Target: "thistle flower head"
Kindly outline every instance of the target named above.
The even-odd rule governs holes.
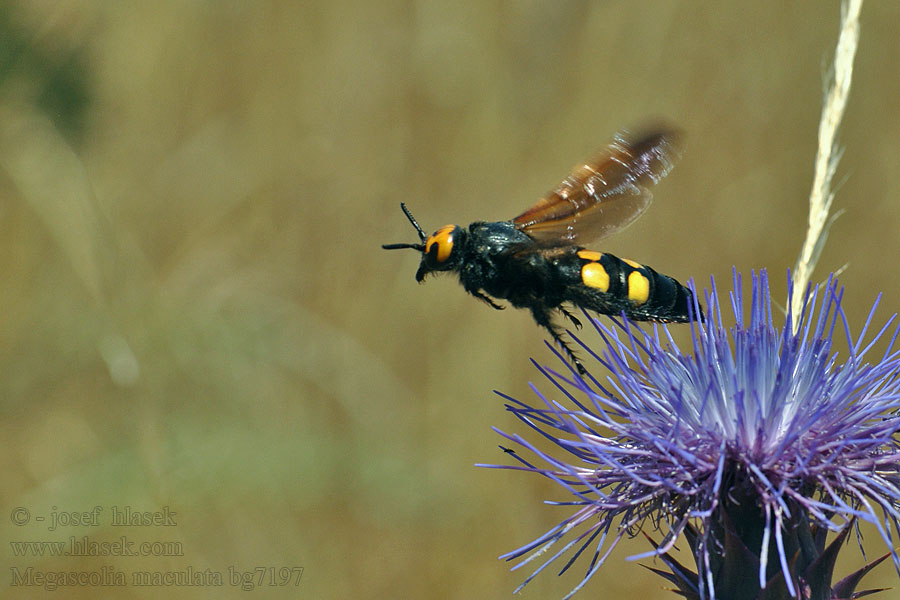
[[[900,444],[894,436],[900,428],[900,352],[893,348],[899,330],[891,328],[894,318],[870,336],[874,306],[857,338],[852,337],[841,303],[842,291],[834,280],[806,294],[802,315],[787,315],[784,325],[775,325],[766,274],[754,275],[747,311],[738,273],[729,300],[735,323],[727,327],[714,282],[706,297],[708,320],[693,324],[691,353],[680,350],[664,325],[643,329],[626,321],[608,325],[593,321],[606,346],[599,354],[585,348],[610,374],[604,380],[537,367],[555,386],[554,400],[534,388],[544,405],[535,408],[507,396],[509,411],[552,443],[552,450],[541,449],[518,434],[499,433],[537,457],[533,463],[521,453],[509,451],[521,464],[502,467],[540,473],[563,487],[572,496],[559,504],[571,511],[561,523],[530,543],[502,557],[509,559],[525,558],[518,567],[540,558],[544,561],[522,585],[563,555],[565,572],[585,550],[590,557],[587,573],[571,597],[594,575],[623,536],[650,530],[661,538],[651,551],[631,559],[659,556],[672,572],[660,572],[688,598],[849,598],[863,571],[834,585],[830,575],[840,543],[824,544],[827,531],[842,531],[841,542],[855,519],[875,525],[898,569],[900,561],[893,547],[900,528]],[[696,558],[696,573],[682,566],[667,553],[683,534]],[[833,350],[833,336],[844,335],[850,352],[845,358]],[[875,341],[886,338],[887,351],[873,359]],[[792,319],[801,319],[794,334]]]

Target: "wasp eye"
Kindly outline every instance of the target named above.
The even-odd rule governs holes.
[[[454,233],[457,228],[453,225],[448,225],[439,229],[427,239],[425,246],[425,254],[432,258],[437,263],[444,263],[450,256],[452,252],[454,244]]]

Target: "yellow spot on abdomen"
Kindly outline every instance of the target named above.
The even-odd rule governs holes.
[[[598,261],[602,259],[603,254],[599,252],[591,250],[586,249],[578,250],[577,255],[581,258],[585,260],[594,261]]]
[[[607,292],[609,288],[609,275],[601,264],[597,262],[591,262],[584,265],[581,270],[581,275],[582,281],[585,285],[599,289],[602,292]],[[580,256],[582,252],[591,252],[589,251],[579,251]]]
[[[649,298],[650,286],[648,278],[638,271],[632,271],[628,277],[628,299],[636,304],[640,305],[646,302]]]
[[[625,263],[632,267],[636,269],[640,269],[643,265],[640,264],[632,260],[628,259],[622,259]]]

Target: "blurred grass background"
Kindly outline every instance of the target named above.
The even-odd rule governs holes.
[[[140,529],[15,527],[3,518],[4,540],[67,540],[70,535],[182,542],[184,557],[21,558],[4,549],[9,565],[44,570],[172,570],[302,566],[300,587],[256,590],[257,597],[346,598],[505,598],[526,575],[495,559],[557,524],[562,511],[540,502],[567,498],[538,477],[473,468],[475,462],[505,462],[490,426],[521,432],[491,389],[531,400],[528,382],[539,378],[527,359],[551,360],[542,333],[522,310],[497,313],[472,299],[449,277],[415,285],[416,254],[381,252],[380,243],[416,240],[397,203],[405,199],[424,228],[514,217],[620,128],[663,117],[688,132],[684,158],[657,190],[653,208],[628,231],[597,246],[679,278],[730,285],[731,270],[769,269],[776,298],[782,298],[803,237],[823,85],[838,34],[839,3],[803,0],[788,3],[598,2],[294,2],[290,1],[5,2],[0,7],[0,459],[3,514],[20,505],[38,515],[116,505],[178,512],[177,527]],[[845,147],[835,208],[847,211],[834,227],[816,276],[844,266],[847,314],[857,332],[876,293],[884,293],[884,317],[900,304],[899,254],[900,86],[900,3],[870,2],[863,8],[861,41],[841,141]],[[582,596],[671,599],[661,580],[623,557],[648,549],[640,539],[622,546]],[[60,591],[70,598],[246,597],[226,582],[225,588],[77,588]],[[522,592],[525,598],[559,598],[579,581],[587,562],[558,579],[551,568]],[[896,587],[896,575],[884,564],[868,583]],[[863,563],[854,547],[845,553],[841,574]],[[17,597],[47,597],[43,589],[8,588]],[[877,533],[867,533],[869,556],[881,553]]]

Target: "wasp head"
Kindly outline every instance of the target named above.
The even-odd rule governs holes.
[[[419,235],[421,243],[417,244],[400,243],[383,245],[383,249],[396,249],[411,248],[422,253],[421,262],[416,274],[416,280],[421,283],[430,272],[453,270],[458,268],[465,238],[467,234],[463,228],[455,225],[447,225],[434,232],[431,236],[427,236],[407,208],[405,203],[401,203],[402,210]]]

